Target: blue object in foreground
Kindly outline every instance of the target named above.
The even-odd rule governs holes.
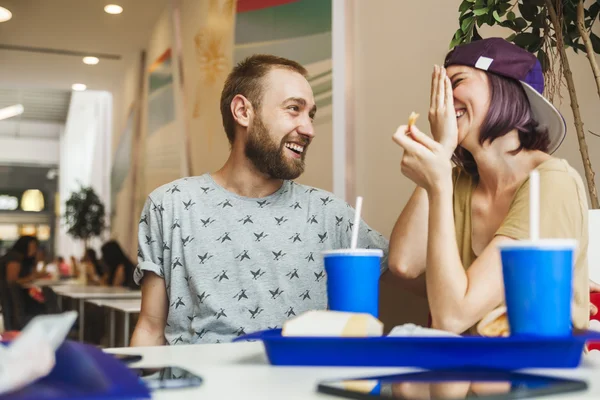
[[[323,252],[324,266],[327,276],[328,309],[335,311],[362,313],[368,313],[377,318],[378,314],[380,263],[384,251],[376,249],[342,249]]]
[[[234,341],[255,340],[263,341],[268,358],[272,365],[285,366],[351,366],[374,367],[413,367],[431,369],[476,367],[509,370],[515,370],[525,368],[576,368],[581,360],[586,341],[600,341],[600,332],[586,331],[567,337],[548,337],[520,336],[503,338],[467,337],[380,337],[358,338],[318,337],[282,337],[280,329],[257,332],[243,336]]]
[[[543,239],[536,241],[509,241],[500,243],[499,247],[501,255],[506,304],[511,335],[562,336],[570,337],[571,333],[571,311],[573,292],[573,273],[574,251],[578,242],[568,239]]]
[[[56,365],[49,375],[16,392],[0,395],[0,400],[46,400],[79,399],[113,400],[124,399],[146,399],[151,397],[149,390],[139,378],[126,366],[114,357],[93,346],[74,342],[66,340],[56,352]]]

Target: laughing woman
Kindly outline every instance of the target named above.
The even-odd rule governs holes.
[[[433,327],[457,333],[469,332],[488,313],[504,302],[501,260],[497,246],[500,242],[527,239],[529,231],[529,173],[536,168],[540,175],[541,219],[540,236],[544,238],[575,238],[580,242],[575,255],[573,311],[572,321],[575,328],[586,328],[589,316],[587,200],[581,177],[566,161],[550,156],[560,145],[566,133],[564,121],[557,109],[542,96],[544,83],[541,67],[534,55],[502,39],[490,38],[459,46],[447,55],[444,67],[434,67],[429,118],[432,139],[413,126],[400,126],[393,139],[404,149],[401,165],[402,173],[418,185],[396,224],[390,241],[390,269],[404,279],[414,279],[424,274]]]

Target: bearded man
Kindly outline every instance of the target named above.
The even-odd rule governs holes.
[[[139,249],[135,280],[142,288],[142,308],[131,342],[131,346],[141,346],[228,342],[243,334],[281,326],[286,320],[309,310],[327,309],[326,280],[321,251],[350,247],[354,210],[345,202],[322,190],[298,184],[293,181],[303,173],[307,151],[315,135],[313,122],[317,109],[306,69],[296,62],[271,55],[253,55],[235,66],[225,82],[220,105],[224,128],[231,145],[229,157],[222,168],[216,172],[178,180],[154,190],[148,197],[139,224]],[[361,222],[358,247],[383,249],[382,272],[387,268],[388,240]]]

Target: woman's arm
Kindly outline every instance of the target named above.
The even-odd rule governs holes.
[[[7,263],[6,272],[6,279],[8,283],[16,283],[20,285],[27,284],[39,278],[43,274],[41,274],[34,270],[28,275],[24,277],[19,277],[21,269],[21,263],[17,261],[11,261]]]
[[[7,263],[6,272],[6,279],[8,283],[13,283],[18,282],[21,268],[21,266],[20,262],[16,261],[11,261]]]
[[[428,218],[428,202],[426,190],[418,186],[400,215],[395,225],[390,238],[389,265],[389,269],[398,276],[405,279],[413,279],[418,277],[425,272],[428,228],[427,224]]]
[[[117,266],[117,267],[113,280],[110,284],[113,286],[123,286],[123,285],[125,281],[125,269],[124,265],[121,264]]]
[[[457,333],[463,332],[478,322],[488,312],[502,302],[504,293],[500,254],[497,248],[498,243],[511,239],[500,235],[494,238],[466,272],[460,258],[455,236],[455,230],[452,206],[452,183],[438,187],[430,192],[429,237],[427,252],[428,265],[426,281],[433,327]]]

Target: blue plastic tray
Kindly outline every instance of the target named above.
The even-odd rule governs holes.
[[[525,337],[487,338],[474,336],[466,337],[390,337],[354,338],[320,337],[283,337],[279,329],[258,332],[239,337],[235,341],[259,340],[263,341],[269,361],[272,365],[285,366],[351,366],[374,367],[413,367],[430,369],[476,367],[512,370],[527,368],[575,368],[580,364],[586,341],[600,341],[600,332],[586,331],[565,338]]]

